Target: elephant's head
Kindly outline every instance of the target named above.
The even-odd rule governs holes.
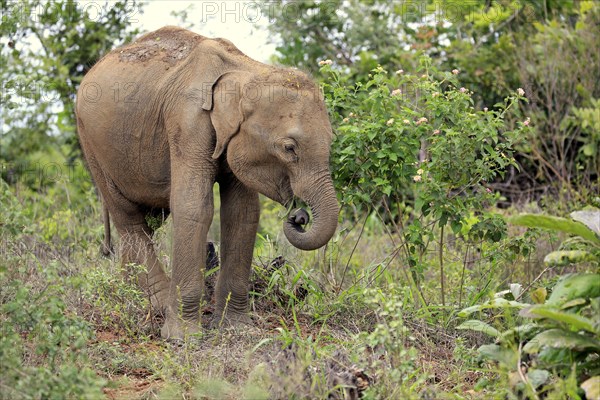
[[[306,202],[312,210],[313,220],[310,230],[305,231],[303,227],[308,221],[308,214],[303,210],[298,210],[290,215],[284,225],[284,233],[292,245],[303,250],[311,250],[324,246],[333,235],[337,226],[339,208],[329,170],[329,154],[333,135],[327,112],[318,87],[300,71],[273,69],[258,74],[242,71],[225,72],[212,86],[212,90],[203,108],[211,111],[210,115],[216,134],[216,144],[213,157],[218,159],[224,152],[231,170],[243,184],[286,206],[290,204],[294,195]]]

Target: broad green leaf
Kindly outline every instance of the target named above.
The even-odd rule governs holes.
[[[583,382],[580,386],[584,390],[586,397],[586,399],[591,400],[600,400],[600,376],[595,376],[590,378]]]
[[[527,306],[527,304],[522,303],[515,301],[510,301],[503,298],[494,298],[487,303],[479,305],[475,305],[464,309],[459,312],[458,316],[462,317],[466,317],[474,312],[480,311],[485,309],[498,308],[517,308],[521,309]]]
[[[508,222],[516,225],[534,228],[540,228],[566,232],[580,236],[596,244],[600,244],[600,237],[586,226],[579,222],[564,218],[537,214],[522,214],[508,218]]]
[[[490,336],[499,337],[501,333],[496,329],[490,325],[482,321],[476,320],[470,320],[466,321],[457,327],[457,329],[467,329],[475,331],[484,333]]]
[[[549,266],[565,266],[571,264],[575,264],[587,261],[591,261],[595,260],[595,256],[591,253],[586,251],[580,250],[572,250],[568,251],[562,250],[552,252],[546,255],[544,259],[544,263]]]
[[[539,387],[547,382],[549,377],[550,377],[550,372],[546,370],[534,369],[530,369],[527,373],[527,377],[531,384],[534,388],[538,388]]]
[[[569,301],[563,304],[562,303],[561,309],[566,309],[571,308],[577,306],[586,304],[588,302],[587,299],[579,298],[577,298]]]
[[[526,317],[532,317],[534,318],[539,317],[552,319],[552,320],[564,323],[577,330],[585,330],[592,333],[597,333],[593,325],[593,321],[580,315],[562,311],[552,307],[541,305],[526,308],[520,311],[520,315]]]
[[[596,209],[587,209],[585,210],[575,211],[570,214],[571,218],[576,221],[583,223],[585,225],[591,230],[600,236],[600,210]]]
[[[452,220],[450,224],[451,226],[451,228],[454,234],[459,234],[461,231],[463,226],[461,222],[462,221]]]
[[[518,358],[516,350],[509,348],[502,347],[498,345],[492,344],[487,344],[479,347],[478,351],[481,355],[487,359],[492,360],[509,367],[516,365]]]
[[[538,353],[541,348],[545,346],[553,348],[565,348],[580,351],[587,350],[600,351],[600,342],[589,337],[576,333],[559,329],[551,329],[540,333],[524,346],[523,349],[526,353]]]
[[[571,300],[579,298],[594,298],[600,296],[600,275],[591,273],[583,273],[579,274],[573,274],[565,275],[555,286],[546,304],[564,305],[563,304]]]

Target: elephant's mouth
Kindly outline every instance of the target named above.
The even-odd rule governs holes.
[[[285,176],[277,187],[277,195],[278,199],[274,199],[282,205],[287,208],[294,207],[295,199],[294,193],[291,186],[290,182],[289,177]]]

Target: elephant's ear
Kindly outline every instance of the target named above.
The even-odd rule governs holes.
[[[244,119],[244,111],[242,105],[242,94],[244,89],[244,85],[248,83],[251,77],[249,73],[242,71],[230,71],[221,75],[210,85],[210,89],[205,98],[202,108],[210,112],[210,118],[216,133],[216,146],[212,157],[215,159],[219,158],[227,146],[232,137],[239,132],[240,127]]]

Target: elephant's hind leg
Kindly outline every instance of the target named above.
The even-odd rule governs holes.
[[[162,313],[165,307],[169,289],[169,279],[166,275],[156,255],[152,241],[152,234],[150,230],[144,229],[137,227],[131,227],[125,230],[120,230],[122,263],[131,274],[132,266],[136,273],[135,275],[139,286],[149,295],[153,309]]]
[[[123,198],[116,200],[113,196],[107,203],[115,226],[120,235],[120,246],[121,262],[127,273],[131,274],[132,268],[136,270],[135,276],[139,285],[150,298],[153,309],[159,312],[164,312],[168,296],[170,283],[169,279],[165,273],[157,257],[152,241],[153,231],[146,222],[146,213],[143,208]]]

